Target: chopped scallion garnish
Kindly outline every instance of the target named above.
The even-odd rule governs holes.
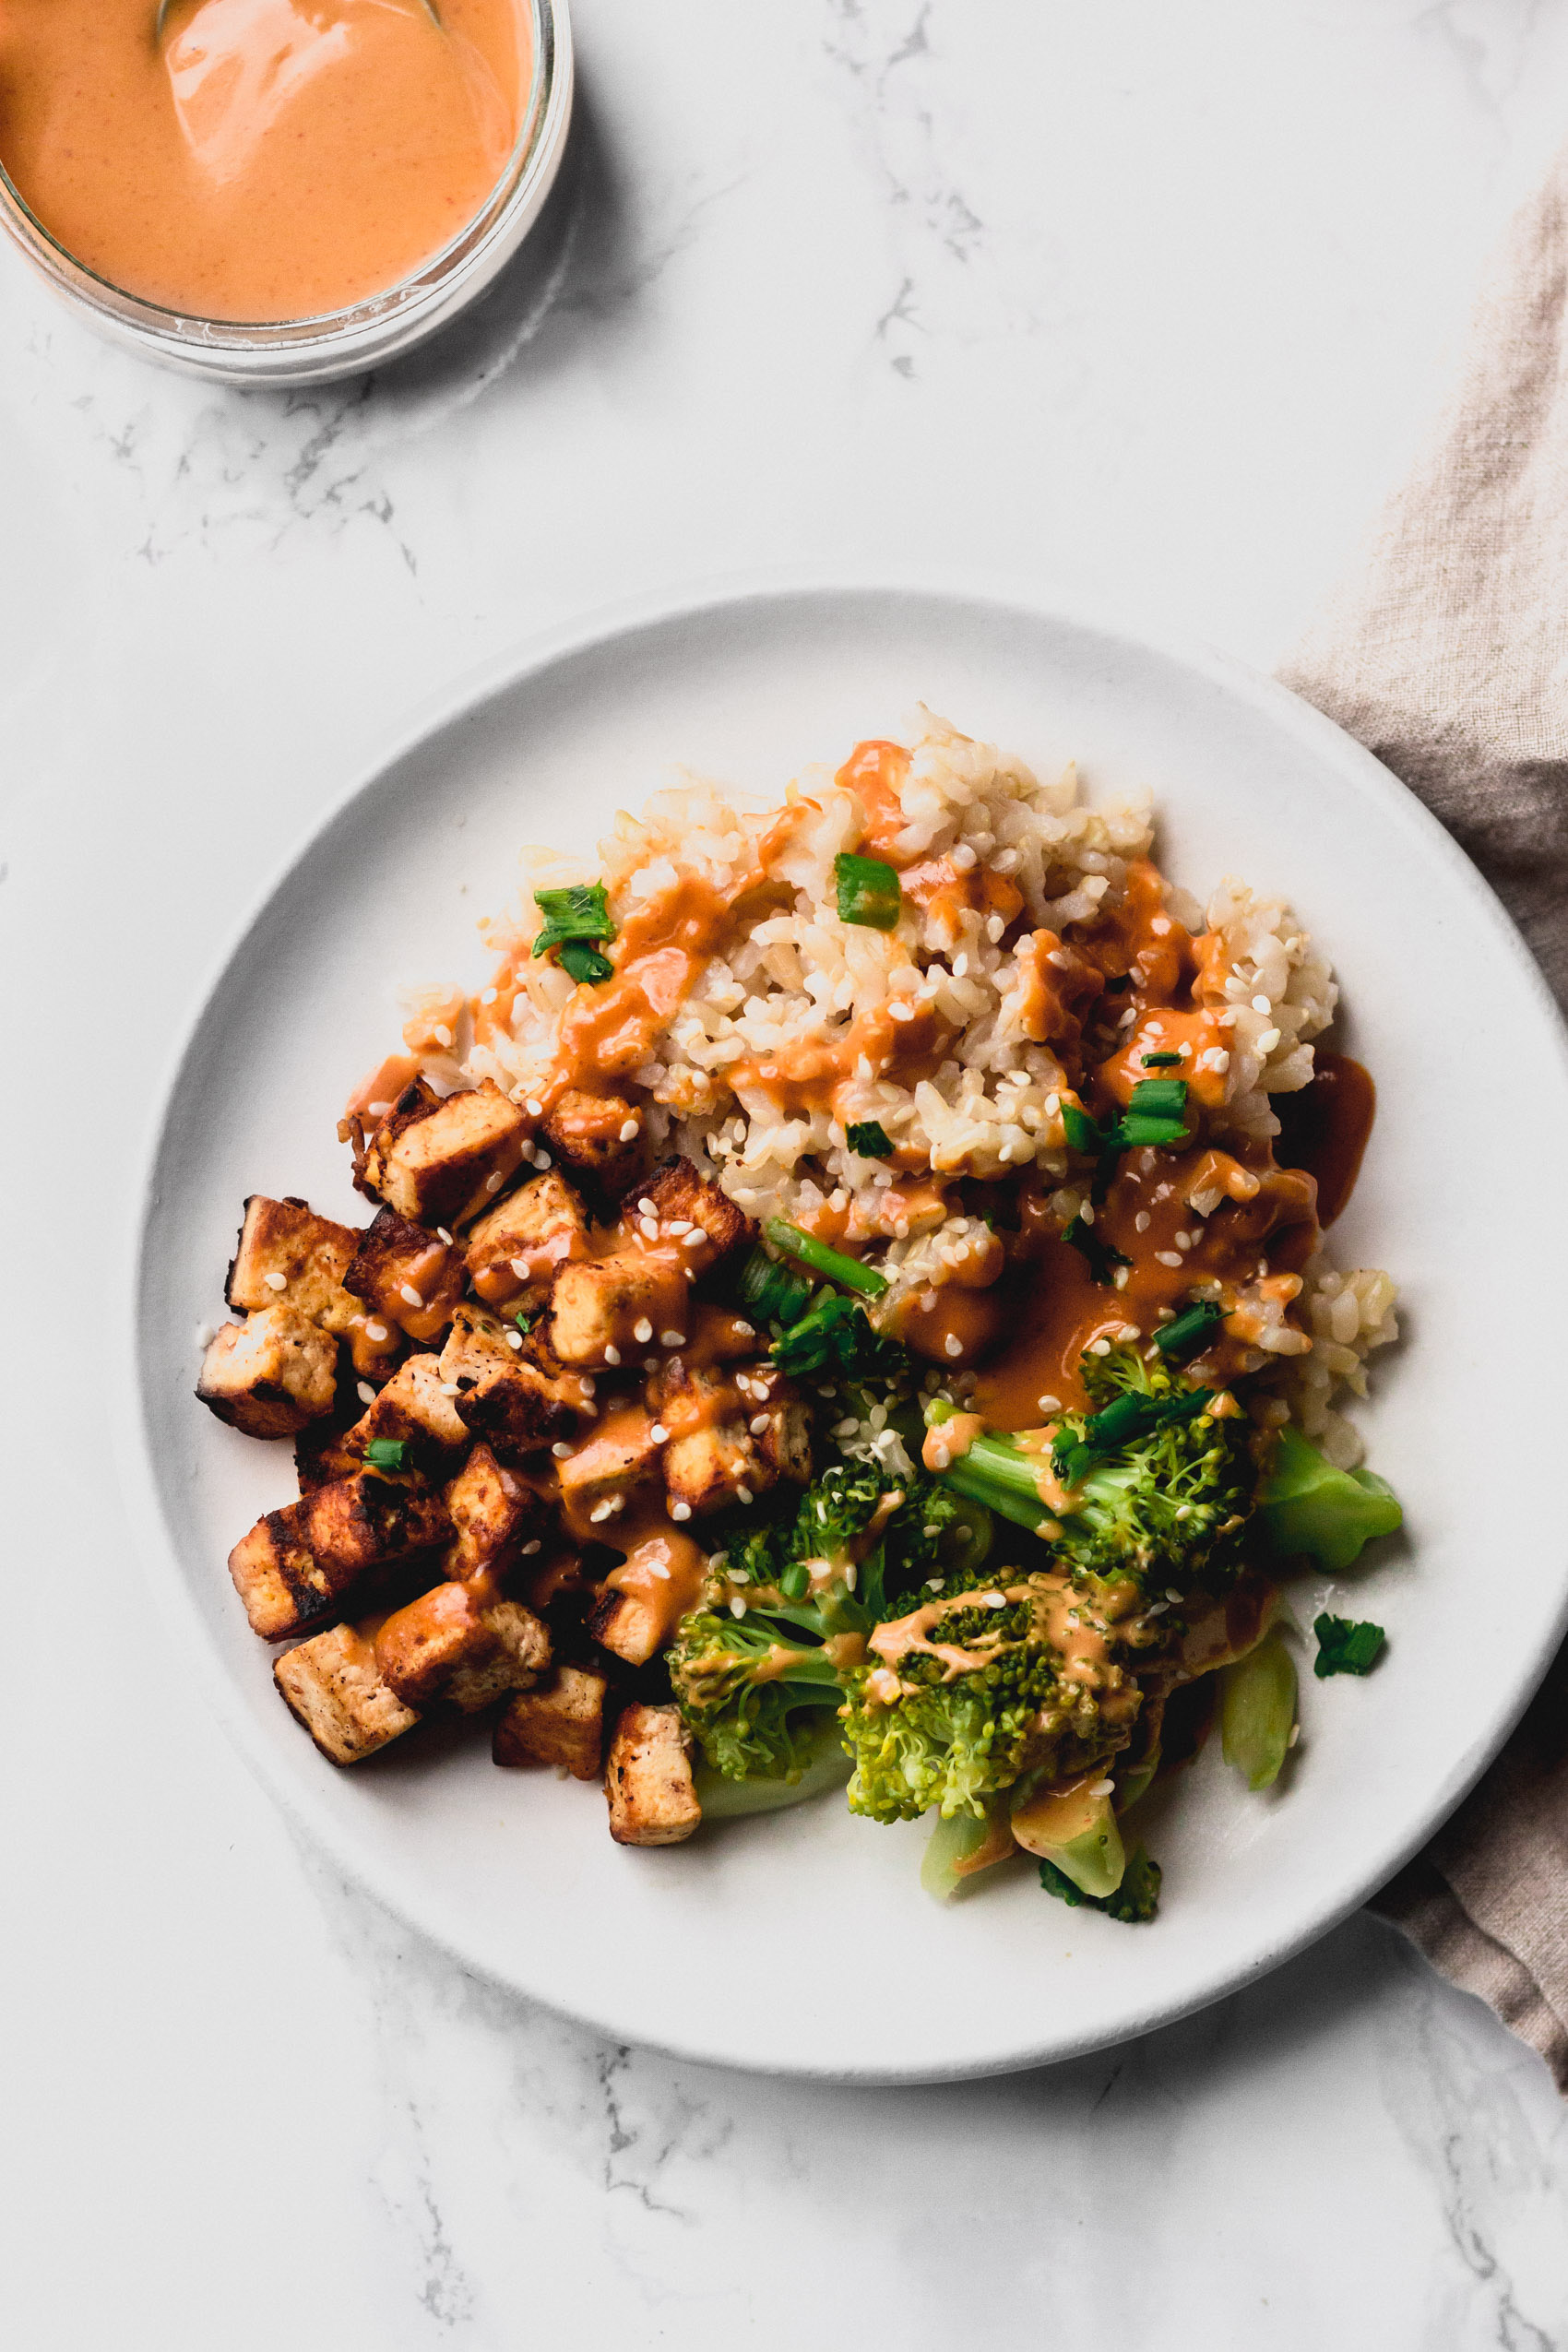
[[[367,1467],[376,1469],[398,1472],[406,1467],[410,1449],[408,1440],[377,1439],[365,1445],[363,1459]]]
[[[1223,1310],[1218,1303],[1204,1301],[1194,1305],[1154,1335],[1155,1346],[1170,1361],[1182,1361],[1201,1351],[1223,1317]]]
[[[1321,1679],[1342,1673],[1362,1677],[1372,1670],[1387,1645],[1385,1630],[1371,1621],[1349,1621],[1323,1612],[1314,1620],[1313,1630],[1319,1645],[1314,1664],[1314,1675]]]
[[[793,1267],[770,1257],[763,1248],[753,1249],[740,1273],[737,1288],[741,1301],[761,1321],[778,1323],[787,1327],[798,1321],[810,1301],[814,1284]]]
[[[896,927],[901,909],[901,887],[897,871],[885,862],[842,852],[834,861],[837,914],[841,921],[887,932]]]
[[[891,1156],[893,1146],[883,1126],[875,1120],[849,1124],[846,1132],[849,1149],[861,1158],[885,1158]]]
[[[1141,1065],[1146,1068],[1171,1067],[1179,1065],[1182,1058],[1180,1052],[1144,1053],[1141,1057]]]
[[[827,1279],[869,1297],[878,1297],[890,1287],[887,1277],[820,1241],[796,1226],[780,1219],[769,1219],[763,1228],[766,1238],[774,1246]]]
[[[1130,1265],[1131,1261],[1112,1245],[1100,1240],[1080,1215],[1074,1218],[1063,1230],[1062,1239],[1082,1255],[1095,1282],[1103,1287],[1112,1287],[1114,1267]]]
[[[613,968],[610,961],[587,941],[570,940],[562,944],[558,952],[559,964],[574,980],[581,984],[600,983],[612,976]]]
[[[612,967],[585,943],[610,941],[616,935],[616,927],[608,911],[606,885],[602,882],[535,892],[535,901],[545,920],[531,946],[535,959],[559,949],[561,965],[577,980],[599,980],[610,976]]]

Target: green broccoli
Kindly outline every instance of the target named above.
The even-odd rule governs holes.
[[[707,1765],[726,1778],[797,1781],[814,1752],[817,1710],[838,1708],[842,1696],[834,1658],[820,1644],[807,1645],[782,1638],[785,1628],[759,1612],[738,1617],[704,1610],[686,1615],[667,1657],[672,1689],[683,1720],[696,1739]]]
[[[1049,1859],[1039,1861],[1039,1877],[1043,1889],[1069,1906],[1096,1908],[1123,1923],[1146,1923],[1157,1916],[1162,1874],[1160,1867],[1148,1854],[1146,1848],[1140,1844],[1129,1857],[1119,1886],[1108,1895],[1089,1895]]]
[[[1388,1483],[1372,1472],[1337,1470],[1294,1428],[1281,1430],[1274,1458],[1259,1494],[1260,1518],[1270,1543],[1280,1556],[1307,1555],[1335,1575],[1348,1568],[1370,1539],[1396,1531],[1402,1524],[1402,1508]]]
[[[862,1304],[825,1288],[807,1309],[772,1343],[771,1353],[779,1369],[793,1376],[814,1375],[894,1383],[908,1372],[910,1364],[905,1349],[873,1328]]]

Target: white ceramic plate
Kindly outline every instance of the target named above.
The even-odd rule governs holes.
[[[1568,1159],[1568,1068],[1556,1013],[1515,935],[1472,869],[1423,810],[1368,754],[1292,696],[1208,655],[1155,645],[1078,612],[947,590],[832,588],[741,592],[601,622],[472,685],[347,799],[265,899],[200,1012],[172,1085],[145,1194],[125,1467],[156,1584],[196,1647],[220,1713],[270,1788],[349,1871],[469,1966],[613,2035],[714,2061],[846,2079],[929,2079],[1021,2067],[1145,2031],[1254,1978],[1333,1924],[1413,1852],[1498,1747],[1562,1634],[1568,1586],[1556,1348],[1568,1322],[1568,1262],[1536,1247],[1546,1178]],[[1389,1626],[1389,1653],[1372,1680],[1303,1681],[1303,1738],[1277,1790],[1249,1798],[1210,1752],[1147,1810],[1166,1890],[1158,1923],[1134,1930],[1050,1899],[1027,1868],[941,1909],[917,1885],[923,1829],[853,1821],[835,1797],[766,1820],[711,1825],[686,1847],[649,1853],[613,1846],[597,1789],[493,1767],[483,1735],[409,1740],[357,1770],[334,1771],[285,1713],[224,1573],[231,1543],[292,1492],[290,1454],[227,1432],[193,1402],[197,1326],[214,1320],[244,1196],[298,1192],[331,1216],[363,1219],[333,1128],[348,1086],[397,1038],[396,984],[482,973],[474,918],[507,900],[524,839],[588,848],[619,806],[637,806],[674,761],[773,797],[805,762],[840,759],[860,735],[898,732],[917,697],[1049,773],[1076,755],[1089,791],[1147,783],[1163,811],[1163,864],[1200,894],[1228,872],[1289,893],[1341,975],[1348,1041],[1376,1074],[1382,1108],[1359,1192],[1333,1238],[1342,1264],[1385,1264],[1400,1280],[1407,1339],[1382,1360],[1364,1418],[1372,1460],[1405,1499],[1408,1534],[1343,1581],[1297,1588],[1302,1624],[1325,1599]]]

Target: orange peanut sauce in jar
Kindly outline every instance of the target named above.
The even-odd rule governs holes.
[[[527,18],[517,0],[169,0],[160,21],[159,0],[30,0],[0,16],[0,163],[42,228],[79,263],[125,292],[189,316],[256,324],[305,318],[350,307],[394,286],[443,249],[481,210],[513,152],[530,68]]]

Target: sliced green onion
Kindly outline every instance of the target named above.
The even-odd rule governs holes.
[[[1188,1085],[1184,1079],[1151,1079],[1137,1082],[1133,1088],[1128,1106],[1129,1111],[1136,1115],[1184,1121],[1187,1107]]]
[[[878,1297],[890,1287],[887,1277],[826,1244],[787,1221],[770,1218],[763,1227],[766,1238],[774,1246],[826,1278],[867,1297]]]
[[[536,892],[533,898],[546,920],[532,943],[531,955],[537,959],[570,941],[606,941],[616,936],[616,927],[608,911],[606,885],[602,882]]]
[[[1154,1333],[1154,1342],[1160,1354],[1170,1361],[1182,1361],[1202,1351],[1215,1329],[1223,1318],[1223,1308],[1216,1302],[1203,1301],[1191,1307],[1169,1324]]]
[[[515,1314],[513,1319],[519,1333],[526,1336],[532,1329],[539,1320],[539,1312],[519,1311]]]
[[[753,1250],[742,1269],[737,1285],[740,1300],[761,1320],[792,1326],[805,1312],[814,1288],[810,1278],[768,1255],[760,1246]]]
[[[1162,1400],[1134,1392],[1125,1393],[1086,1420],[1082,1438],[1075,1438],[1070,1431],[1063,1431],[1052,1446],[1052,1464],[1058,1479],[1064,1488],[1077,1485],[1098,1460],[1130,1444],[1159,1425],[1197,1418],[1211,1406],[1214,1391],[1200,1387]]]
[[[861,1158],[885,1158],[891,1156],[893,1146],[883,1126],[876,1120],[849,1124],[846,1130],[848,1148]]]
[[[1063,1229],[1061,1239],[1083,1255],[1094,1282],[1103,1287],[1113,1287],[1113,1267],[1129,1265],[1132,1262],[1112,1245],[1100,1240],[1079,1215],[1075,1217]]]
[[[400,1471],[406,1467],[410,1447],[407,1440],[378,1439],[369,1443],[364,1449],[363,1459],[366,1466],[379,1470]]]
[[[600,983],[612,976],[613,967],[595,947],[584,941],[567,940],[560,947],[557,958],[562,968],[578,983]]]
[[[1087,1156],[1097,1156],[1107,1148],[1108,1137],[1078,1105],[1063,1102],[1061,1111],[1066,1139],[1073,1149]]]
[[[1173,1067],[1179,1065],[1182,1059],[1180,1052],[1144,1053],[1141,1057],[1141,1065],[1146,1068]]]
[[[897,871],[885,862],[841,852],[834,861],[837,916],[842,922],[887,931],[896,927],[901,909],[901,887]]]
[[[1320,1679],[1342,1673],[1362,1677],[1370,1672],[1386,1648],[1385,1630],[1371,1621],[1351,1621],[1323,1612],[1314,1620],[1313,1630],[1318,1645],[1313,1674]]]

